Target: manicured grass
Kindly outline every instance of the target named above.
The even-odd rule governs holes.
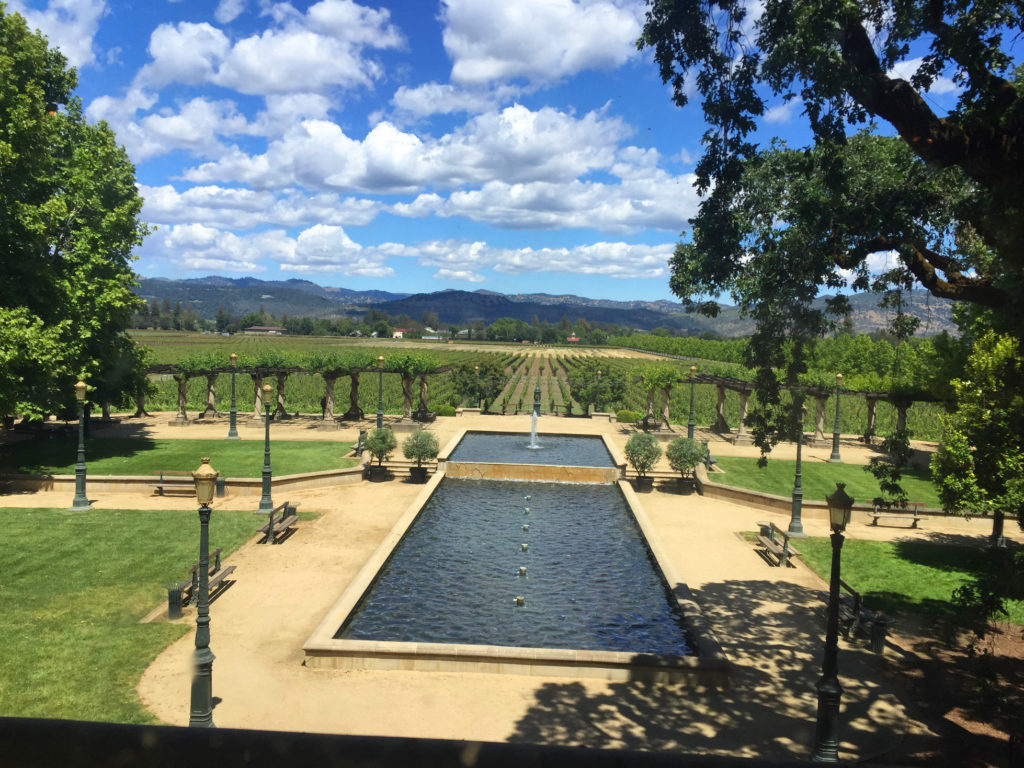
[[[0,635],[0,715],[142,723],[154,721],[142,708],[135,691],[141,673],[163,648],[195,627],[163,622],[139,624],[139,619],[167,597],[163,584],[185,579],[189,568],[198,558],[199,523],[196,511],[150,511],[110,510],[74,513],[62,510],[0,508],[4,534],[0,539],[0,560],[3,564],[0,598],[4,613]],[[211,548],[222,547],[229,553],[254,534],[261,521],[248,512],[214,510],[210,525]],[[187,696],[188,684],[183,677],[182,693]],[[210,611],[216,624],[216,601]]]
[[[86,462],[89,475],[149,475],[161,471],[193,471],[199,466],[201,457],[210,457],[212,466],[224,477],[260,477],[264,459],[263,441],[189,440],[114,438],[94,438],[86,441]],[[346,456],[351,450],[352,442],[296,441],[277,441],[271,440],[271,464],[275,476],[354,466],[357,460]],[[77,437],[46,440],[36,440],[10,445],[0,449],[0,465],[9,471],[39,474],[73,474],[77,453]]]
[[[713,474],[710,479],[718,483],[786,497],[792,496],[796,462],[787,460],[769,459],[766,467],[757,467],[757,458],[718,456],[718,465],[725,470],[725,474]],[[802,461],[802,487],[804,500],[823,500],[835,491],[837,482],[846,483],[846,491],[858,503],[869,503],[880,494],[877,480],[862,466]],[[940,507],[939,499],[927,469],[915,467],[904,471],[901,483],[912,501],[922,502],[929,507]]]
[[[952,592],[981,570],[988,555],[980,541],[977,546],[924,541],[883,542],[858,540],[846,537],[841,554],[842,579],[863,595],[866,607],[892,615],[907,611],[952,615],[955,609],[951,599]],[[831,563],[831,544],[829,538],[812,538],[798,542],[804,562],[825,580],[829,579]],[[1007,604],[1010,621],[1024,625],[1024,600],[1009,600]],[[979,527],[979,540],[986,532]]]

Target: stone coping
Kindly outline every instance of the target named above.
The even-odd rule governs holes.
[[[628,483],[620,480],[618,484],[648,543],[685,616],[689,640],[697,654],[692,656],[675,656],[584,650],[336,639],[334,635],[356,607],[446,474],[440,470],[427,483],[331,608],[303,646],[306,666],[317,668],[354,669],[380,669],[524,674],[548,677],[594,677],[614,681],[639,680],[719,687],[728,684],[731,665],[688,589],[679,579],[664,553],[664,549]]]
[[[361,482],[363,466],[352,467],[272,477],[272,488],[276,490],[296,490]],[[0,479],[14,491],[73,491],[75,484],[75,475],[33,475],[12,474],[0,475]],[[143,493],[155,485],[157,473],[140,476],[118,475],[87,475],[87,486],[91,494],[95,489],[104,492]],[[262,479],[258,478],[225,478],[224,484],[227,495],[261,495]]]

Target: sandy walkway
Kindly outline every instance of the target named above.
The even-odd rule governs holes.
[[[686,689],[678,686],[472,674],[305,669],[301,645],[421,487],[397,480],[288,494],[319,519],[299,524],[297,533],[280,547],[249,543],[231,557],[238,580],[211,605],[212,648],[217,657],[214,667],[215,720],[219,726],[325,732],[681,750],[717,754],[807,757],[812,740],[823,633],[821,581],[806,568],[770,568],[736,532],[750,530],[770,513],[729,503],[659,491],[639,496],[676,570],[694,592],[736,668],[733,687],[723,691]],[[897,743],[908,728],[926,736],[928,729],[907,712],[880,659],[863,648],[843,643],[840,664],[844,693],[842,723],[843,747],[849,757],[875,754]],[[190,658],[194,640],[192,632],[158,656],[137,687],[145,705],[163,722],[183,724],[188,720]],[[931,517],[919,531],[852,524],[851,538],[927,538],[941,532],[984,537],[987,524]],[[529,431],[529,416],[442,418],[433,426],[443,444],[462,427]],[[160,417],[115,428],[164,437],[222,437],[224,424],[172,428]],[[594,420],[545,418],[541,431],[607,432],[622,445],[627,437],[617,425]],[[286,439],[353,439],[355,429],[323,433],[299,422],[274,428]],[[166,507],[170,500],[112,493],[95,507]],[[2,497],[5,506],[65,506],[66,495],[39,493]],[[844,462],[866,463],[872,452],[852,442],[843,445]],[[711,447],[716,454],[757,452],[718,441]],[[808,534],[826,535],[824,522],[804,519]],[[830,449],[807,448],[807,461],[825,461]],[[226,499],[222,508],[253,503]]]

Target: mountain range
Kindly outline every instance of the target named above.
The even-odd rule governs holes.
[[[668,301],[619,301],[581,297],[573,295],[527,294],[507,295],[485,290],[472,291],[449,290],[418,294],[394,293],[382,290],[357,291],[340,287],[326,287],[304,280],[266,281],[251,277],[235,278],[212,276],[192,279],[140,278],[136,292],[145,299],[191,306],[202,318],[212,319],[220,307],[236,317],[262,310],[277,317],[288,316],[326,317],[361,314],[371,307],[395,316],[404,314],[418,322],[425,312],[436,313],[441,324],[465,325],[478,320],[488,324],[504,316],[531,322],[535,319],[556,324],[564,317],[572,321],[585,317],[588,323],[606,323],[646,330],[658,327],[677,329],[693,335],[711,331],[725,338],[751,334],[753,324],[734,307],[724,306],[716,319],[685,313],[680,303]],[[911,291],[905,298],[905,311],[920,318],[919,335],[956,331],[952,321],[951,302],[935,298],[925,290]],[[850,297],[854,330],[866,333],[885,329],[892,311],[879,308],[877,295],[859,294]]]

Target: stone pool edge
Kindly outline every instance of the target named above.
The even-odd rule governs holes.
[[[333,636],[353,610],[397,545],[445,476],[440,469],[424,487],[327,613],[303,646],[304,665],[311,668],[396,670],[520,674],[548,677],[585,677],[616,681],[638,680],[715,687],[727,685],[732,667],[698,605],[685,585],[677,577],[632,488],[623,480],[619,486],[646,539],[647,543],[685,616],[688,638],[697,653],[691,656],[676,656],[590,650],[509,647],[501,646],[337,639]]]

